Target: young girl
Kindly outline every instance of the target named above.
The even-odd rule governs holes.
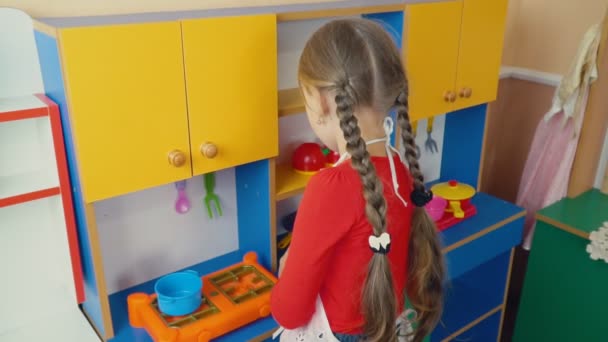
[[[307,106],[307,115],[314,132],[324,144],[342,154],[341,160],[332,168],[324,170],[312,177],[306,189],[297,214],[290,250],[280,262],[280,278],[272,293],[271,307],[274,318],[288,332],[298,328],[301,336],[309,336],[311,319],[315,322],[315,338],[327,341],[396,341],[398,337],[396,320],[405,309],[406,295],[417,314],[416,329],[411,339],[421,341],[432,330],[440,317],[443,297],[444,266],[435,226],[422,207],[433,197],[424,187],[408,115],[408,86],[399,52],[391,38],[380,25],[365,19],[349,19],[330,22],[314,33],[304,48],[299,65],[299,81]],[[389,136],[393,129],[393,122],[387,114],[395,107],[409,169],[402,163],[397,151],[391,147]],[[319,322],[326,327],[331,338],[318,331]]]

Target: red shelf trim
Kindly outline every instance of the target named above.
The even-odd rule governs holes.
[[[36,191],[18,195],[4,198],[0,198],[0,208],[32,201],[48,197],[54,196],[60,194],[60,187],[54,187],[50,188]]]

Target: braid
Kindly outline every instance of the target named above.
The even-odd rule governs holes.
[[[374,231],[374,235],[378,236],[386,231],[386,219],[387,205],[383,193],[383,184],[377,176],[375,168],[371,161],[365,142],[361,136],[361,132],[354,111],[357,97],[350,85],[347,82],[337,87],[335,99],[337,106],[337,115],[340,121],[340,125],[347,143],[346,147],[351,157],[352,167],[359,173],[363,186],[363,194],[366,201],[366,215]],[[362,303],[365,320],[365,337],[371,341],[396,341],[396,335],[395,323],[397,307],[389,261],[386,255],[374,253],[368,267],[368,271],[364,286]]]
[[[417,207],[414,212],[410,241],[408,264],[408,284],[405,295],[409,297],[414,308],[418,313],[417,327],[413,339],[416,342],[422,341],[432,330],[440,319],[443,305],[443,288],[446,271],[436,226],[423,207],[431,198],[433,194],[425,189],[424,180],[417,157],[408,111],[407,89],[400,94],[395,103],[398,114],[398,122],[401,128],[401,136],[405,150],[405,154],[414,182],[414,190],[412,194],[412,200]]]
[[[386,219],[385,219],[387,207],[383,194],[383,187],[381,181],[377,178],[375,168],[371,161],[365,142],[361,136],[361,132],[358,126],[358,121],[353,112],[354,105],[353,95],[349,94],[347,90],[337,92],[335,100],[337,105],[337,114],[340,121],[340,125],[347,143],[347,150],[351,156],[352,166],[360,174],[364,188],[364,196],[367,202],[366,209],[366,213],[368,217],[376,235],[378,235],[385,231],[386,227]]]
[[[414,136],[412,132],[412,126],[409,119],[409,112],[407,95],[407,91],[401,93],[397,99],[396,104],[398,115],[397,119],[401,129],[401,136],[405,150],[405,156],[410,169],[410,171],[414,179],[415,190],[424,190],[424,178],[419,166],[418,155],[416,150]]]

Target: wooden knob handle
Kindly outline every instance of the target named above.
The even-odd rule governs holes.
[[[455,93],[451,91],[446,91],[444,94],[444,98],[445,102],[455,102],[456,98],[457,97]]]
[[[463,87],[465,88],[462,88],[459,94],[460,97],[463,98],[470,98],[472,95],[472,89],[467,87]]]
[[[177,150],[174,150],[169,153],[168,158],[170,164],[175,167],[179,167],[183,166],[186,162],[186,158],[185,154],[181,151]]]
[[[218,149],[216,145],[212,143],[205,143],[201,146],[200,150],[203,156],[207,158],[212,159],[216,157],[218,153]]]

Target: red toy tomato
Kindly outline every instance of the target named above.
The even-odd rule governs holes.
[[[316,143],[304,143],[299,146],[294,152],[292,158],[292,166],[295,171],[302,173],[308,174],[315,173],[319,171],[325,167],[326,161],[326,157],[323,153],[320,145]]]
[[[323,150],[323,151],[326,156],[326,165],[332,167],[330,166],[334,166],[336,162],[340,159],[340,154],[326,147]]]

